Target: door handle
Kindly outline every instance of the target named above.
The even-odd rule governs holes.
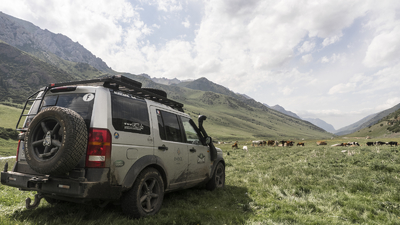
[[[197,149],[194,148],[190,149],[190,152],[196,152],[196,150]]]
[[[168,150],[168,147],[163,144],[163,145],[158,147],[159,150],[164,150],[164,151]]]

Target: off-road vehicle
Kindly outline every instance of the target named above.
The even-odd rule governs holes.
[[[25,117],[25,121],[20,131],[17,155],[17,159],[12,171],[8,171],[8,163],[1,174],[1,184],[16,187],[24,191],[37,191],[33,205],[30,198],[26,199],[26,208],[36,208],[42,198],[51,204],[66,201],[81,203],[93,203],[104,205],[111,202],[120,203],[123,212],[134,218],[156,214],[162,205],[164,193],[180,189],[202,186],[210,190],[225,187],[225,165],[221,149],[215,147],[203,126],[204,116],[198,116],[198,128],[189,115],[184,113],[182,104],[167,98],[166,93],[161,90],[143,88],[141,83],[123,76],[109,76],[104,78],[80,81],[50,84],[29,97],[17,125],[18,129],[21,118]],[[28,114],[24,114],[26,106],[30,101],[32,105]]]

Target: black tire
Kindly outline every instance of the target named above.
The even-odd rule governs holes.
[[[79,114],[72,110],[65,108],[54,106],[45,109],[35,116],[28,128],[25,137],[25,153],[26,159],[30,167],[35,171],[42,174],[57,175],[63,174],[69,171],[75,167],[85,152],[87,147],[88,133],[84,120]]]
[[[142,217],[156,214],[160,209],[162,205],[164,194],[164,183],[162,178],[160,174],[157,169],[151,168],[147,168],[140,173],[133,185],[131,189],[124,194],[121,203],[122,211],[127,215],[133,218],[138,218]]]
[[[211,179],[207,182],[206,187],[206,189],[211,191],[217,188],[224,188],[225,186],[225,169],[224,165],[220,162],[219,162],[215,169],[214,173]]]

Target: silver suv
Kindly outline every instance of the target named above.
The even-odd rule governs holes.
[[[37,191],[34,202],[29,197],[26,201],[26,207],[30,209],[38,206],[42,198],[52,204],[64,201],[83,203],[94,203],[104,205],[111,202],[119,202],[124,213],[131,217],[137,218],[157,213],[161,207],[164,193],[196,186],[203,186],[210,190],[225,187],[225,164],[221,149],[215,147],[211,139],[207,134],[202,124],[206,117],[198,116],[198,128],[188,114],[183,113],[183,104],[179,103],[167,98],[166,93],[161,90],[141,88],[141,83],[122,76],[113,76],[104,78],[81,81],[51,84],[29,97],[26,103],[33,102],[28,114],[24,114],[25,108],[17,124],[17,129],[22,116],[26,117],[19,139],[16,163],[12,171],[8,171],[8,163],[1,174],[1,184],[19,188],[24,191]]]

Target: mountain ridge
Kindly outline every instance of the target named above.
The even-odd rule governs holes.
[[[113,72],[102,59],[95,56],[89,51],[77,42],[73,42],[69,37],[61,34],[55,34],[45,29],[44,30],[37,26],[29,22],[13,17],[2,12],[0,12],[0,39],[10,45],[30,54],[34,55],[44,61],[59,67],[60,61],[51,55],[55,55],[62,59],[73,62],[86,63],[103,72],[111,73]]]

